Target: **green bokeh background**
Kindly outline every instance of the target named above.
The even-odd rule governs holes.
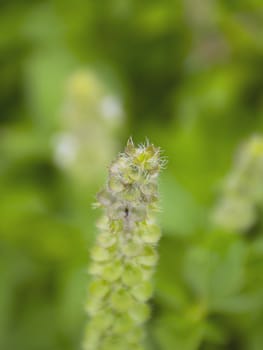
[[[159,216],[163,237],[160,243],[160,259],[155,280],[156,290],[152,303],[152,316],[148,326],[148,349],[153,350],[236,350],[263,350],[263,225],[252,235],[228,234],[211,228],[209,218],[220,188],[221,181],[230,169],[236,147],[253,134],[263,132],[263,0],[169,0],[159,1],[137,0],[56,0],[52,1],[8,0],[0,3],[0,292],[0,350],[65,350],[80,349],[86,319],[83,306],[87,296],[89,250],[96,234],[95,221],[99,214],[91,208],[96,193],[103,183],[111,156],[122,150],[130,134],[136,142],[143,142],[146,137],[162,148],[169,161],[161,176],[160,185],[162,211]],[[87,132],[81,160],[65,170],[54,158],[54,140],[62,131],[74,132],[72,125],[66,125],[62,110],[68,98],[67,81],[78,71],[89,71],[104,85],[108,95],[117,95],[122,105],[122,120],[115,128],[95,114],[87,113],[88,124],[80,120],[79,128]],[[94,125],[99,131],[95,141],[91,137]],[[96,106],[101,103],[99,94],[92,103]],[[103,162],[97,162],[98,154],[102,155]],[[91,80],[91,92],[95,89]]]

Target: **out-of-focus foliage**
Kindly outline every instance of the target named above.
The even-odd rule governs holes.
[[[263,241],[262,211],[258,210],[256,223],[241,235],[234,230],[224,232],[211,224],[210,220],[223,180],[229,171],[236,146],[263,131],[263,6],[261,0],[228,0],[218,1],[202,0],[147,1],[113,0],[102,1],[66,0],[47,1],[14,0],[1,2],[0,21],[0,245],[0,350],[68,350],[80,348],[85,322],[83,303],[86,293],[89,250],[94,239],[96,214],[91,208],[94,196],[103,182],[108,164],[130,135],[139,143],[147,138],[164,149],[169,161],[167,168],[163,173],[160,186],[162,211],[159,218],[164,232],[160,247],[160,260],[156,275],[156,290],[152,303],[153,313],[148,328],[147,346],[151,350],[213,350],[222,349],[261,350],[263,346]]]

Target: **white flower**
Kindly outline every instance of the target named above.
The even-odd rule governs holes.
[[[121,103],[119,99],[115,96],[107,95],[101,100],[100,107],[101,114],[104,119],[107,120],[115,122],[119,122],[123,116],[123,111]]]
[[[74,162],[77,156],[78,148],[78,143],[76,139],[73,134],[67,133],[62,133],[55,136],[55,140],[54,141],[55,145],[54,152],[54,160],[57,165],[63,168],[67,168],[67,167],[72,165]]]

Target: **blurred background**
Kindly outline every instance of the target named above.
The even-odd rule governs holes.
[[[263,236],[262,211],[258,205],[253,224],[241,228],[237,225],[223,226],[211,222],[211,216],[222,191],[225,176],[231,171],[236,148],[253,135],[263,132],[263,0],[186,0],[162,1],[134,0],[76,1],[64,0],[2,0],[0,6],[0,265],[0,350],[66,350],[79,349],[85,324],[84,304],[88,281],[89,250],[96,234],[95,222],[100,212],[92,210],[92,204],[107,175],[107,166],[125,144],[128,137],[132,135],[135,142],[143,142],[147,136],[156,146],[160,146],[170,161],[161,176],[160,186],[162,211],[158,217],[164,234],[159,247],[160,258],[155,280],[156,290],[152,303],[152,316],[148,326],[148,350],[204,350],[235,349],[263,350]],[[232,211],[237,223],[243,217],[238,210]]]

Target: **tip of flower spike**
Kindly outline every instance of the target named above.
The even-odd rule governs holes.
[[[126,185],[138,182],[136,183],[141,183],[145,180],[149,181],[151,177],[156,177],[160,171],[164,166],[166,162],[164,158],[161,155],[160,148],[156,147],[148,141],[144,144],[136,146],[134,144],[132,138],[129,138],[125,149],[123,153],[120,153],[119,157],[112,163],[109,169],[110,171],[110,179],[108,185],[110,190],[123,192],[123,190],[129,190]]]
[[[166,164],[166,160],[161,155],[161,151],[159,147],[155,147],[147,138],[145,144],[141,144],[136,147],[133,141],[131,136],[127,142],[127,144],[124,152],[124,156],[128,158],[132,164],[133,164],[144,171],[153,172],[157,172],[163,168]]]
[[[147,140],[145,144],[135,146],[131,137],[129,139],[125,149],[111,164],[109,168],[109,177],[103,190],[98,193],[96,207],[105,208],[109,217],[113,220],[122,220],[132,222],[142,221],[147,215],[147,210],[157,210],[158,192],[158,175],[166,162],[161,155],[160,148],[156,147]]]

